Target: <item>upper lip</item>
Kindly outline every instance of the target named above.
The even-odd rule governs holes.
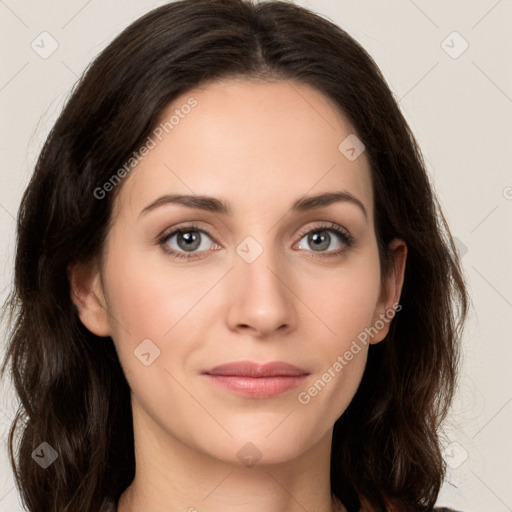
[[[203,373],[211,375],[237,376],[256,377],[291,376],[307,375],[309,372],[291,364],[279,361],[271,362],[263,364],[249,361],[238,361],[219,365],[204,371]]]

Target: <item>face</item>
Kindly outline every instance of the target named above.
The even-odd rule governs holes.
[[[364,370],[369,343],[377,343],[386,336],[390,321],[381,321],[399,296],[400,276],[382,285],[373,217],[373,195],[370,168],[364,151],[357,158],[340,143],[355,132],[330,100],[309,86],[283,81],[271,83],[225,80],[189,91],[175,100],[161,116],[164,123],[178,110],[171,129],[154,132],[152,147],[125,179],[114,206],[112,228],[108,235],[101,274],[91,281],[91,288],[103,309],[82,303],[81,320],[95,334],[112,336],[132,393],[133,412],[162,437],[178,441],[195,450],[224,461],[240,463],[239,451],[246,443],[268,463],[290,460],[331,434],[333,425],[354,396]],[[280,369],[275,376],[257,379],[224,371],[224,377],[204,374],[216,366],[241,361],[262,364],[279,361],[298,367],[299,375],[286,377]],[[328,193],[339,193],[337,201],[297,201]],[[372,338],[363,334],[376,324],[382,326]],[[188,199],[170,199],[176,195],[194,196]],[[209,201],[199,201],[197,196],[209,196]]]

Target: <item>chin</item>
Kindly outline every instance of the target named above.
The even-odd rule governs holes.
[[[316,444],[319,440],[312,431],[310,438],[304,431],[299,424],[285,425],[287,420],[280,424],[286,415],[280,415],[279,421],[274,422],[272,426],[268,424],[258,427],[253,424],[251,428],[243,428],[242,424],[239,429],[227,428],[233,438],[226,433],[213,439],[206,440],[203,436],[200,449],[215,458],[224,461],[225,463],[248,467],[285,463],[298,457]]]

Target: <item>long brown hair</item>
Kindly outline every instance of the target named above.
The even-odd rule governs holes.
[[[375,201],[375,223],[383,280],[391,268],[387,244],[396,236],[407,242],[408,256],[401,298],[402,311],[395,317],[384,342],[370,346],[366,370],[359,388],[348,408],[335,423],[331,462],[331,491],[351,512],[359,510],[362,499],[369,501],[376,510],[428,510],[434,505],[445,474],[438,433],[454,393],[459,357],[459,345],[469,300],[453,240],[429,180],[420,149],[377,65],[361,46],[333,22],[290,2],[256,2],[249,0],[182,0],[157,8],[128,26],[94,61],[81,78],[45,142],[18,212],[14,288],[4,306],[10,313],[10,332],[2,374],[9,363],[20,406],[9,434],[9,452],[21,498],[31,512],[102,511],[116,502],[134,477],[135,467],[130,392],[111,339],[96,337],[83,326],[73,303],[66,268],[71,261],[90,262],[99,256],[106,240],[114,200],[122,184],[98,200],[96,191],[131,157],[155,127],[164,108],[178,95],[205,82],[228,77],[292,80],[313,86],[336,103],[364,143],[371,167]],[[58,453],[57,459],[44,471],[30,455],[44,441]],[[14,444],[19,429],[19,446]]]

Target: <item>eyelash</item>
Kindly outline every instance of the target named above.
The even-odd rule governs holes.
[[[347,252],[355,243],[355,239],[350,233],[340,226],[334,223],[326,223],[311,229],[302,230],[299,234],[299,242],[306,234],[325,231],[334,232],[342,240],[344,247],[336,251],[316,254],[312,257],[328,258],[341,256]],[[191,255],[168,248],[167,243],[174,235],[191,231],[197,231],[206,234],[209,238],[214,239],[209,232],[193,224],[192,224],[167,232],[158,237],[158,243],[166,253],[178,259],[182,259],[189,260],[198,258],[200,253],[188,253]],[[203,253],[208,251],[199,251]]]

